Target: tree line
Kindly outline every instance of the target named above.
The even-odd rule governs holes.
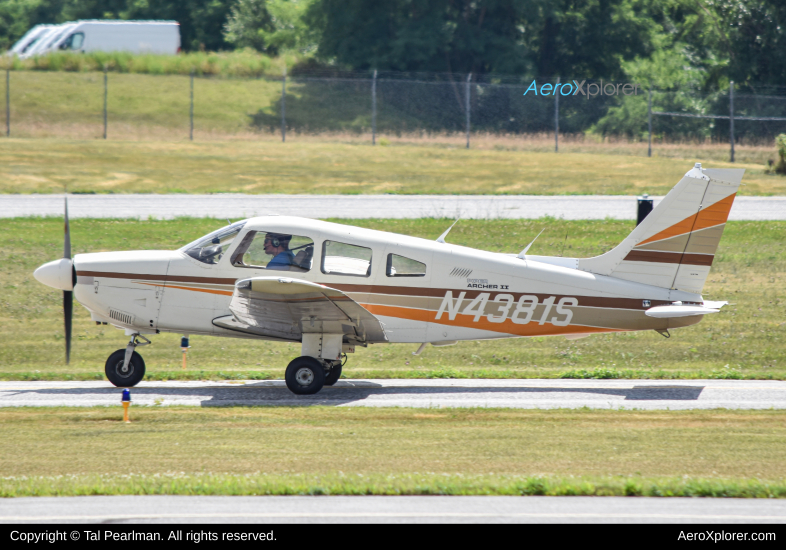
[[[357,70],[419,71],[484,75],[505,74],[531,78],[561,75],[568,78],[604,79],[634,79],[642,84],[666,88],[684,85],[707,89],[725,88],[730,82],[786,86],[786,0],[384,0],[133,0],[0,0],[0,47],[6,49],[34,25],[82,19],[154,19],[179,21],[183,51],[223,51],[249,48],[272,56],[295,50],[313,63]]]

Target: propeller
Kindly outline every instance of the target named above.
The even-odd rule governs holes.
[[[66,363],[69,364],[70,360],[72,329],[73,305],[73,290],[63,290],[63,297],[64,323],[65,331]],[[65,213],[64,217],[65,221],[64,229],[65,233],[64,240],[64,249],[63,258],[71,260],[71,247],[69,221],[68,215],[67,196],[65,198]]]

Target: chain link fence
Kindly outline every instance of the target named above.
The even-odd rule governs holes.
[[[732,161],[734,143],[771,144],[776,135],[786,132],[786,88],[749,86],[715,90],[660,90],[614,82],[545,78],[531,80],[508,76],[383,72],[302,71],[289,75],[251,79],[149,74],[6,71],[2,78],[5,107],[5,132],[6,136],[95,138],[206,139],[219,136],[279,136],[283,141],[289,136],[346,134],[369,139],[373,144],[388,136],[454,136],[472,148],[473,136],[504,136],[514,139],[534,135],[553,137],[555,151],[559,149],[560,140],[578,136],[648,142],[650,155],[654,144],[688,142],[728,142]]]

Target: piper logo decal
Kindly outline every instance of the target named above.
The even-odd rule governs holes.
[[[437,320],[441,319],[443,314],[447,313],[449,320],[454,320],[458,314],[472,316],[474,322],[478,322],[484,315],[488,321],[494,323],[502,323],[507,319],[516,324],[524,325],[531,322],[536,314],[536,308],[540,305],[544,307],[537,320],[539,325],[549,323],[555,326],[567,326],[572,319],[573,311],[568,307],[579,305],[576,297],[562,297],[555,306],[556,297],[552,296],[546,299],[541,303],[536,295],[522,295],[517,301],[511,294],[496,294],[492,300],[490,293],[481,293],[462,309],[460,309],[467,292],[462,292],[454,299],[452,291],[447,291],[435,318]],[[486,314],[486,307],[489,302],[493,304],[498,304],[496,312]],[[553,309],[557,315],[550,317]]]

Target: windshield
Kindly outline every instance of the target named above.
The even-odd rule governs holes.
[[[245,220],[225,227],[211,233],[179,249],[180,251],[201,262],[208,264],[217,264],[231,245],[235,238],[244,226],[246,222]]]

